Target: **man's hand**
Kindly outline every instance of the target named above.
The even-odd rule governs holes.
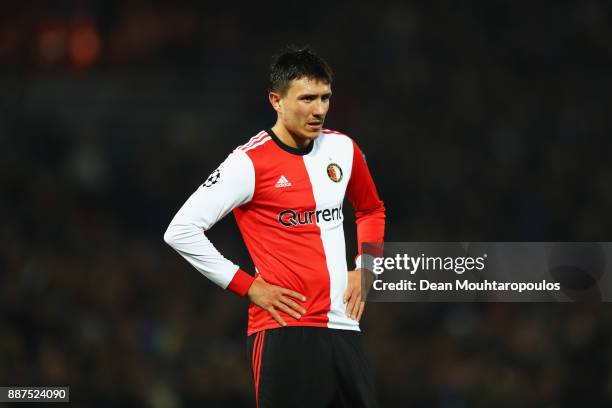
[[[248,291],[247,295],[252,303],[267,311],[282,327],[288,325],[280,316],[277,310],[281,310],[299,320],[303,314],[307,311],[291,298],[304,302],[306,299],[304,295],[291,290],[267,283],[260,275],[253,282]]]
[[[352,271],[348,271],[348,284],[342,300],[347,304],[346,309],[346,315],[353,320],[359,321],[364,311],[365,303],[362,298],[362,279],[363,269],[357,269]]]

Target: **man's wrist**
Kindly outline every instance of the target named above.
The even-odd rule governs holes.
[[[374,263],[373,261],[375,257],[373,255],[367,254],[359,254],[355,259],[355,270],[362,269],[360,270],[366,271],[373,274],[372,270],[369,269],[365,266],[370,266],[371,268]]]
[[[241,296],[246,296],[255,278],[243,270],[239,268],[236,272],[233,278],[229,284],[227,289]]]

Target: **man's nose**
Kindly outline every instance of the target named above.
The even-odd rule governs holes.
[[[317,100],[315,103],[313,114],[316,116],[322,116],[324,115],[326,111],[326,107],[324,102],[320,100]]]

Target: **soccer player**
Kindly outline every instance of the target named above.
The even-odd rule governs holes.
[[[359,322],[364,310],[361,281],[363,254],[357,253],[355,270],[349,271],[346,262],[342,204],[346,194],[355,210],[359,250],[362,242],[383,242],[385,210],[377,192],[362,152],[352,139],[339,132],[323,128],[331,97],[332,72],[327,63],[308,48],[288,48],[276,56],[271,67],[268,99],[277,114],[276,124],[270,129],[260,131],[246,143],[236,148],[226,159],[187,200],[171,222],[164,236],[165,241],[204,275],[218,285],[250,300],[247,345],[252,366],[257,407],[261,408],[276,407],[377,407],[374,382],[363,350]],[[206,237],[205,232],[232,210],[255,267],[254,277],[221,255]]]

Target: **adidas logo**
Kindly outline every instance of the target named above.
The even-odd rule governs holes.
[[[281,175],[281,176],[278,180],[275,185],[276,188],[281,188],[288,187],[292,185],[287,178],[283,175]]]

